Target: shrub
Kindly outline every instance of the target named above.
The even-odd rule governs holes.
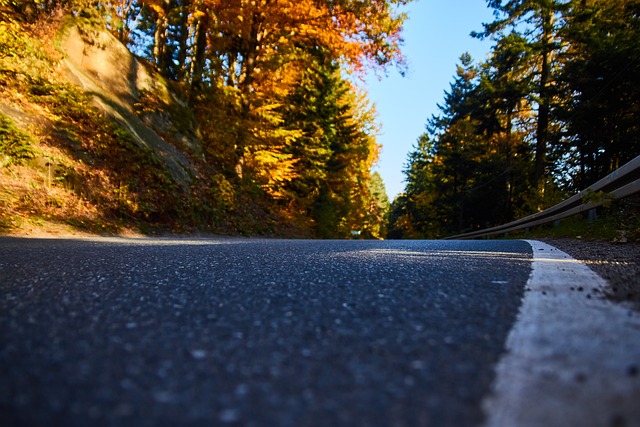
[[[36,151],[34,147],[35,139],[29,134],[18,128],[10,118],[0,113],[0,153],[8,158],[8,163],[19,163],[27,159],[35,157]]]

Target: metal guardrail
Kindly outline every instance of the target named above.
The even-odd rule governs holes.
[[[581,192],[548,209],[502,225],[452,236],[444,239],[465,239],[489,237],[493,236],[526,229],[532,227],[560,220],[598,207],[609,201],[626,197],[640,192],[640,156],[637,157]],[[605,194],[593,196],[596,192]]]

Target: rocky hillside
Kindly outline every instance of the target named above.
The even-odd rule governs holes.
[[[261,205],[260,198],[238,192],[226,177],[206,162],[197,123],[193,113],[169,83],[110,34],[76,18],[64,18],[60,16],[32,25],[21,23],[0,23],[0,132],[0,232],[21,234],[40,231],[59,232],[79,231],[112,233],[135,232],[176,232],[199,231],[232,234],[300,235],[305,233],[270,212],[267,205]]]

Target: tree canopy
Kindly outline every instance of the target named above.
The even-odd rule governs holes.
[[[214,178],[206,185],[232,187],[236,193],[257,195],[282,217],[323,237],[347,237],[355,229],[370,237],[380,237],[384,230],[386,196],[380,176],[371,172],[380,152],[376,137],[378,127],[375,109],[352,77],[396,66],[402,71],[404,62],[400,49],[403,23],[406,17],[400,10],[409,0],[30,0],[23,1],[2,0],[2,10],[16,19],[30,23],[61,8],[70,16],[86,18],[106,27],[134,53],[156,69],[193,110],[204,146],[204,155]]]
[[[392,204],[389,228],[391,237],[438,237],[498,224],[538,211],[595,182],[640,153],[638,126],[640,122],[640,27],[640,2],[636,0],[487,0],[488,6],[494,9],[495,21],[484,24],[484,30],[471,35],[494,40],[490,56],[482,62],[474,62],[467,53],[462,55],[451,88],[446,92],[438,114],[428,120],[426,133],[421,136],[408,158],[405,174],[407,183],[405,192]]]

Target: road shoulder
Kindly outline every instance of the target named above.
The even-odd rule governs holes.
[[[600,240],[594,241],[585,241],[580,239],[560,238],[553,239],[541,239],[546,243],[554,246],[586,264],[600,276],[608,282],[606,293],[607,298],[613,301],[631,305],[640,312],[640,243],[614,243]]]
[[[507,342],[507,352],[497,366],[493,392],[483,403],[487,418],[486,426],[566,426],[570,425],[591,426],[640,426],[640,374],[640,313],[605,299],[607,283],[584,264],[556,248],[538,241],[530,241],[534,255],[532,271],[517,321],[510,333]]]

